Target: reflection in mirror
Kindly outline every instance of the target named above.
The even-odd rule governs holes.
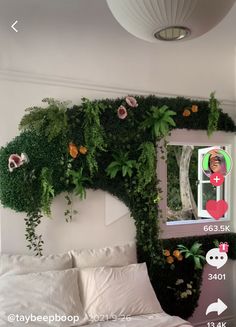
[[[225,147],[216,146],[212,147],[189,145],[168,145],[167,150],[167,222],[186,220],[197,220],[211,218],[206,209],[206,204],[208,200],[219,200],[223,199],[226,200],[226,194],[225,190],[226,186],[226,180],[221,187],[216,187],[211,184],[209,177],[204,174],[202,167],[202,162],[205,154],[211,150],[216,148],[219,149],[224,149]]]

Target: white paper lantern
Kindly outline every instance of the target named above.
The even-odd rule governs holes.
[[[200,36],[207,32],[220,22],[233,6],[235,0],[107,0],[108,5],[113,15],[121,25],[124,28],[130,33],[141,39],[153,42],[160,40],[172,41],[175,40],[186,40],[195,38]]]

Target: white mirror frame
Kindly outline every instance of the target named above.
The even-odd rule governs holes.
[[[218,230],[213,233],[222,233],[220,226],[230,226],[230,231],[232,232],[236,229],[236,225],[231,217],[234,217],[234,212],[236,212],[232,205],[234,203],[233,199],[236,192],[236,187],[233,182],[235,179],[234,166],[228,178],[229,182],[228,181],[227,191],[229,195],[228,203],[229,207],[227,217],[219,220],[211,219],[187,220],[172,222],[166,222],[167,194],[167,166],[164,159],[159,159],[157,165],[157,176],[161,181],[160,186],[163,192],[161,195],[162,200],[160,201],[159,206],[161,213],[161,217],[158,218],[160,230],[160,234],[162,238],[181,237],[188,236],[205,235],[204,226],[215,225]],[[206,131],[200,130],[196,130],[176,129],[172,131],[171,136],[167,140],[169,144],[181,145],[188,144],[198,146],[226,146],[228,151],[231,155],[234,163],[236,161],[235,146],[236,137],[234,133],[220,132],[216,132],[209,138],[207,135]],[[160,153],[158,153],[158,158],[162,157]]]

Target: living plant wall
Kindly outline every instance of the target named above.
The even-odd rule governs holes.
[[[64,214],[68,223],[76,212],[72,211],[71,192],[77,194],[80,199],[84,199],[88,188],[104,190],[116,196],[127,205],[135,222],[137,233],[137,247],[140,261],[147,261],[151,280],[163,307],[168,313],[182,315],[185,319],[192,314],[199,298],[202,272],[204,261],[204,245],[198,242],[180,242],[175,246],[163,243],[158,236],[158,220],[161,216],[158,209],[158,204],[161,198],[161,190],[156,170],[158,146],[164,157],[165,138],[173,128],[180,128],[206,130],[209,136],[215,131],[235,132],[236,128],[232,119],[219,108],[219,104],[212,93],[209,101],[195,101],[185,98],[161,98],[154,96],[144,97],[140,96],[92,101],[83,98],[80,105],[75,105],[69,108],[68,103],[63,103],[50,99],[45,99],[46,108],[36,107],[28,109],[19,126],[21,133],[0,150],[0,198],[2,205],[18,212],[25,212],[26,237],[29,249],[37,255],[43,255],[43,237],[37,234],[37,227],[45,215],[50,216],[50,209],[53,198],[64,191],[67,204]],[[165,296],[167,290],[169,297]]]

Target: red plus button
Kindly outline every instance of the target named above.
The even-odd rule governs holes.
[[[224,180],[224,176],[222,174],[218,173],[213,173],[212,175],[211,173],[210,180],[211,184],[213,184],[215,186],[221,186],[223,184]]]

